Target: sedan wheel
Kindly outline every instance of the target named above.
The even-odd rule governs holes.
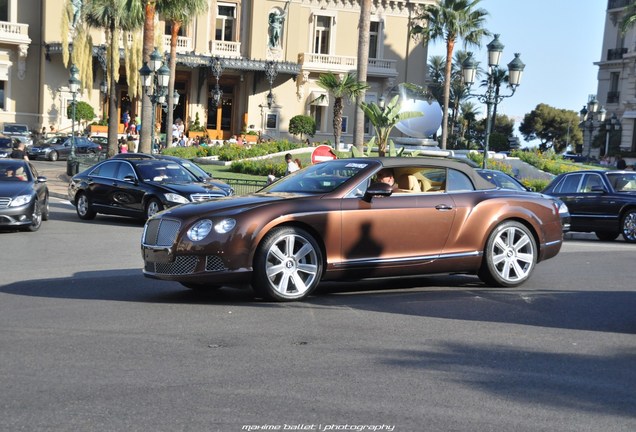
[[[48,157],[50,161],[57,161],[59,159],[59,155],[58,152],[54,151],[51,151]]]
[[[595,234],[599,240],[604,241],[613,241],[618,237],[620,233],[616,232],[615,232],[596,231]]]
[[[49,220],[50,210],[49,198],[48,194],[47,194],[44,200],[44,202],[42,206],[42,220],[45,221]]]
[[[84,193],[80,193],[76,200],[76,211],[80,219],[85,220],[90,220],[95,218],[96,214],[91,208],[88,198]]]
[[[622,235],[626,242],[635,243],[636,241],[636,210],[632,209],[627,211],[624,215],[622,219],[621,228]]]
[[[148,219],[157,213],[163,210],[164,208],[163,204],[158,200],[156,198],[152,198],[148,203],[146,207],[146,219]]]
[[[27,230],[33,232],[38,231],[42,223],[42,211],[41,207],[40,202],[36,200],[33,207],[33,212],[31,216],[32,223],[27,226]]]
[[[258,295],[270,300],[281,301],[288,301],[297,300],[307,297],[318,285],[322,276],[323,262],[321,249],[315,239],[303,229],[290,227],[281,227],[273,230],[265,237],[255,254],[253,286]]]
[[[485,248],[485,256],[479,276],[486,284],[503,287],[512,287],[520,285],[528,279],[537,262],[537,252],[536,241],[527,227],[520,223],[512,221],[508,221],[498,225],[490,235]]]

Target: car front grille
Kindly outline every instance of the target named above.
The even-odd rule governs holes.
[[[170,275],[182,275],[193,274],[196,270],[199,260],[199,256],[187,255],[185,256],[177,256],[174,262],[168,262],[162,263],[149,261],[145,263],[145,271],[151,273]],[[205,263],[205,272],[216,272],[226,270],[226,268],[219,256],[207,256]]]
[[[158,218],[160,219],[152,219],[147,222],[144,232],[143,244],[150,246],[169,246],[173,245],[181,226],[180,222],[175,220]]]
[[[190,194],[191,201],[195,202],[204,201],[214,198],[217,198],[222,195],[216,194],[192,194],[191,196]]]
[[[11,198],[7,197],[0,197],[0,208],[8,208],[9,205],[11,201]]]

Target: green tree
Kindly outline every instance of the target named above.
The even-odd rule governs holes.
[[[374,102],[368,103],[362,102],[360,106],[374,128],[375,135],[368,144],[369,148],[377,141],[379,156],[384,158],[389,142],[389,136],[393,128],[401,121],[411,118],[423,116],[423,112],[409,111],[400,112],[400,107],[398,101],[400,96],[395,96],[386,106],[380,106]]]
[[[624,12],[623,18],[621,19],[619,27],[623,35],[636,24],[636,1],[632,0],[626,8]]]
[[[510,151],[509,137],[513,136],[515,123],[513,119],[505,115],[498,115],[490,120],[495,122],[491,125],[491,130],[489,142],[489,151]],[[478,141],[482,143],[485,141],[486,127],[486,119],[484,118],[477,122],[475,129]]]
[[[116,155],[117,150],[118,125],[119,121],[117,99],[117,83],[119,75],[119,32],[139,29],[144,21],[144,16],[142,4],[142,0],[93,0],[84,4],[83,12],[86,23],[90,27],[103,29],[106,34],[108,47],[107,65],[109,105],[108,144],[108,157]]]
[[[440,0],[438,4],[426,5],[414,20],[426,23],[426,27],[419,25],[414,25],[411,30],[412,35],[422,37],[424,43],[443,39],[446,45],[446,61],[444,78],[442,131],[441,148],[446,150],[448,133],[448,122],[453,52],[458,39],[462,39],[465,46],[472,45],[479,46],[483,36],[491,35],[489,31],[484,28],[487,10],[476,7],[481,0]]]
[[[141,0],[144,5],[143,38],[142,58],[144,62],[148,62],[155,46],[155,20],[156,16],[161,10],[162,0]],[[152,116],[152,104],[149,96],[142,91],[142,97],[141,122],[142,126],[140,136],[138,151],[144,153],[151,153],[152,148],[151,139],[155,124],[155,120]],[[160,51],[164,52],[163,45]]]
[[[321,75],[317,81],[318,86],[326,90],[334,98],[333,119],[335,146],[339,146],[342,127],[342,116],[344,104],[344,99],[346,98],[353,102],[358,98],[358,96],[368,88],[368,84],[357,81],[355,74],[349,73],[340,80],[335,74],[330,72]]]
[[[167,107],[174,107],[175,76],[176,74],[176,50],[179,32],[183,26],[188,24],[192,18],[207,11],[208,7],[208,0],[163,0],[160,14],[169,26],[171,31],[170,58],[169,64],[170,74],[167,99]],[[166,128],[170,127],[174,122],[172,109],[168,109],[166,115]]]
[[[536,139],[540,140],[540,148],[542,152],[552,147],[556,153],[561,153],[570,145],[575,146],[583,143],[583,139],[582,132],[578,126],[579,122],[579,115],[576,111],[555,108],[545,104],[538,104],[534,110],[524,116],[524,119],[520,125],[519,130],[526,141],[531,141]]]
[[[67,108],[67,118],[77,122],[86,124],[88,121],[92,121],[95,117],[95,112],[92,106],[86,102],[82,101],[75,101],[75,118],[73,119],[73,103],[69,104]]]
[[[316,123],[314,119],[310,116],[302,115],[298,115],[291,118],[289,124],[289,132],[294,135],[300,135],[301,140],[304,134],[305,135],[313,137],[316,131]]]

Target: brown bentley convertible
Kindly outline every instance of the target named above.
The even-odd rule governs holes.
[[[311,294],[322,280],[339,280],[454,272],[475,274],[489,286],[516,287],[528,279],[538,262],[556,256],[560,249],[563,237],[559,209],[554,200],[536,193],[498,189],[464,163],[440,158],[357,158],[322,162],[287,176],[255,193],[181,205],[158,213],[147,221],[142,238],[144,273],[147,277],[176,281],[191,289],[212,289],[249,283],[259,297],[279,301],[300,300]],[[378,172],[389,169],[396,184],[379,182]]]

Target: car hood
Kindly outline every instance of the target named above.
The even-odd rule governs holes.
[[[147,182],[149,183],[157,185],[165,189],[184,195],[188,195],[200,193],[208,193],[212,194],[225,195],[225,193],[219,188],[212,184],[201,182],[191,183],[193,182],[172,182],[169,181],[165,182]]]
[[[31,194],[33,190],[32,183],[28,182],[16,181],[2,181],[0,184],[0,196],[9,197],[14,197],[20,195],[24,195]]]
[[[284,199],[287,200],[296,198],[300,199],[306,195],[299,194],[284,194],[280,193],[276,194],[271,193],[265,194],[257,194],[225,197],[212,200],[186,204],[171,208],[162,212],[162,216],[167,218],[188,219],[194,217],[204,217],[210,213],[227,215],[235,215],[250,209],[275,202],[279,202]]]

